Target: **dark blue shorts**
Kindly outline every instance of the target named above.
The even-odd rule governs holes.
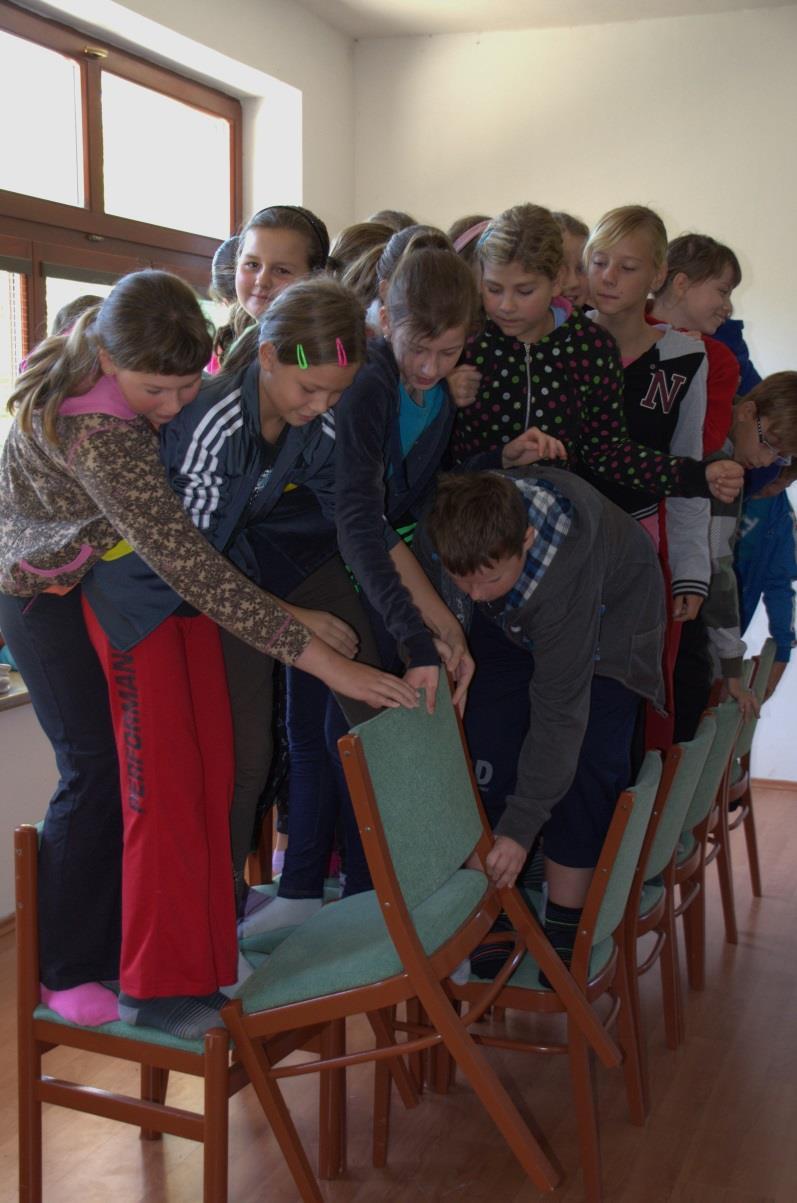
[[[596,864],[620,793],[629,785],[633,777],[632,748],[641,698],[615,680],[594,676],[590,714],[573,783],[555,807],[542,832],[546,857],[568,867],[592,867]],[[491,826],[495,827],[504,810],[507,796],[514,793],[519,755],[529,727],[529,686],[533,672],[533,655],[509,640],[495,623],[490,622],[477,608],[467,639],[477,665],[465,715],[465,729],[482,800]]]

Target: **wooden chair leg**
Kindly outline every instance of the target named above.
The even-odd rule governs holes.
[[[384,1064],[397,1089],[405,1108],[411,1109],[419,1104],[419,1095],[413,1076],[408,1069],[404,1057],[398,1056],[388,1061],[377,1064]],[[392,1016],[389,1011],[377,1012],[369,1013],[368,1018],[374,1034],[377,1047],[386,1047],[395,1043],[391,1024]]]
[[[674,913],[674,901],[671,889],[668,894],[663,922],[665,939],[660,955],[660,970],[666,1041],[668,1048],[675,1051],[685,1038],[684,1010],[679,963],[677,930]]]
[[[727,943],[738,944],[738,933],[735,908],[735,897],[732,870],[732,864],[730,838],[727,828],[719,825],[717,835],[719,846],[716,861],[718,872],[726,938]]]
[[[319,1093],[319,1177],[328,1180],[336,1179],[346,1172],[346,1069],[321,1071]],[[330,1058],[345,1055],[345,1020],[334,1020],[323,1032],[321,1038],[321,1056]]]
[[[306,1154],[277,1083],[271,1076],[269,1062],[261,1045],[255,1041],[249,1039],[243,1026],[237,1018],[233,1016],[230,1025],[236,1048],[263,1109],[268,1122],[294,1180],[303,1203],[323,1203],[322,1195]]]
[[[753,895],[758,898],[762,897],[762,888],[760,867],[754,811],[752,797],[749,791],[746,800],[748,811],[743,824],[747,849],[752,891]]]
[[[620,1003],[618,1022],[620,1040],[624,1055],[623,1066],[629,1114],[632,1123],[643,1127],[647,1117],[645,1101],[645,1088],[641,1063],[641,1050],[643,1038],[641,1027],[637,1026],[639,1009],[638,1003],[635,1011],[632,995],[638,988],[638,979],[635,971],[629,975],[626,961],[621,952],[618,957],[615,987]]]
[[[229,1041],[226,1031],[214,1030],[205,1035],[204,1122],[204,1178],[203,1203],[228,1203],[228,1083]]]
[[[585,1203],[602,1203],[602,1180],[598,1120],[593,1079],[593,1061],[590,1048],[580,1031],[574,1023],[568,1022],[568,1055],[574,1104],[576,1114],[583,1179]]]
[[[408,1055],[408,1062],[409,1070],[411,1074],[418,1094],[422,1094],[424,1087],[424,1061],[423,1054],[419,1052]],[[425,1018],[419,999],[415,998],[407,1001],[406,1006],[406,1019],[408,1024],[421,1024]]]
[[[470,1084],[525,1172],[539,1190],[554,1191],[562,1176],[549,1159],[521,1116],[484,1053],[471,1038],[441,987],[436,983],[426,983],[420,1001],[451,1054],[466,1076]]]
[[[372,1150],[372,1161],[375,1168],[384,1168],[387,1162],[387,1154],[390,1128],[391,1090],[392,1080],[386,1061],[376,1061],[374,1067],[374,1088]]]
[[[142,1064],[140,1068],[140,1093],[142,1100],[163,1104],[166,1098],[169,1076],[169,1070],[158,1067]],[[140,1140],[153,1141],[162,1139],[162,1132],[153,1129],[141,1128],[140,1133]]]
[[[683,914],[684,932],[686,948],[688,981],[691,988],[695,990],[704,990],[705,984],[705,866],[698,874],[699,889]],[[691,882],[683,882],[682,893],[690,888]]]
[[[627,924],[619,954],[624,960],[625,974],[628,990],[628,1003],[632,1016],[637,1045],[637,1058],[639,1070],[643,1113],[645,1117],[649,1114],[651,1103],[648,1056],[646,1034],[642,1016],[637,967],[637,938],[636,923]]]
[[[20,1033],[19,1057],[19,1203],[42,1203],[42,1106],[36,1097],[35,1082],[41,1077],[41,1053],[35,1041],[25,1041]]]

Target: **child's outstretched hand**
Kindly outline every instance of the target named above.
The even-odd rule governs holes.
[[[418,707],[417,691],[403,679],[365,664],[345,659],[333,653],[327,648],[323,655],[325,661],[322,672],[316,670],[315,674],[332,690],[349,698],[361,701],[374,709],[403,707],[413,709]],[[303,667],[301,655],[296,662],[297,667]]]
[[[736,499],[742,488],[744,480],[744,469],[740,463],[730,459],[714,460],[706,466],[705,475],[710,491],[720,502],[728,504]]]
[[[403,679],[405,683],[417,691],[421,689],[425,689],[426,710],[431,716],[434,712],[436,696],[439,680],[439,666],[421,666],[408,669],[405,674]]]
[[[475,671],[475,663],[470,653],[460,628],[460,637],[451,638],[448,632],[441,638],[436,638],[434,642],[446,669],[453,679],[455,687],[451,702],[458,709],[460,716],[464,715],[468,688]]]
[[[541,459],[567,459],[567,453],[561,441],[545,433],[535,426],[528,429],[516,438],[505,445],[502,450],[502,464],[503,468],[521,467]]]
[[[465,408],[472,404],[476,399],[478,389],[481,379],[481,373],[474,365],[462,364],[456,368],[448,375],[447,380],[452,400],[458,408]]]
[[[760,712],[760,705],[756,696],[750,689],[745,686],[739,677],[725,678],[725,686],[730,697],[736,700],[744,723],[753,717],[758,717]]]
[[[497,888],[512,888],[526,860],[528,854],[526,849],[514,840],[509,837],[499,835],[486,859],[485,865],[488,875],[493,883]]]
[[[310,609],[281,602],[280,604],[297,620],[336,651],[350,660],[356,656],[359,644],[359,638],[355,631],[345,622],[327,611]]]

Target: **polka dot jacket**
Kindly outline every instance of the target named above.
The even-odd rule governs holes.
[[[704,467],[699,461],[672,456],[643,447],[629,439],[623,408],[623,370],[614,338],[588,319],[580,310],[574,310],[560,326],[535,344],[525,344],[505,334],[490,320],[467,344],[463,361],[480,369],[481,379],[475,403],[458,411],[452,441],[453,460],[460,464],[477,454],[500,448],[532,425],[562,440],[568,453],[568,466],[577,471],[586,471],[655,495],[708,496]]]

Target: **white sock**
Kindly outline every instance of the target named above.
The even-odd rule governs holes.
[[[465,958],[452,972],[449,976],[452,981],[458,985],[464,985],[469,982],[471,974],[471,965],[470,958]]]
[[[283,927],[295,926],[307,920],[322,907],[322,898],[293,899],[276,896],[250,915],[243,918],[238,925],[238,936],[242,939],[268,931],[273,931]]]

